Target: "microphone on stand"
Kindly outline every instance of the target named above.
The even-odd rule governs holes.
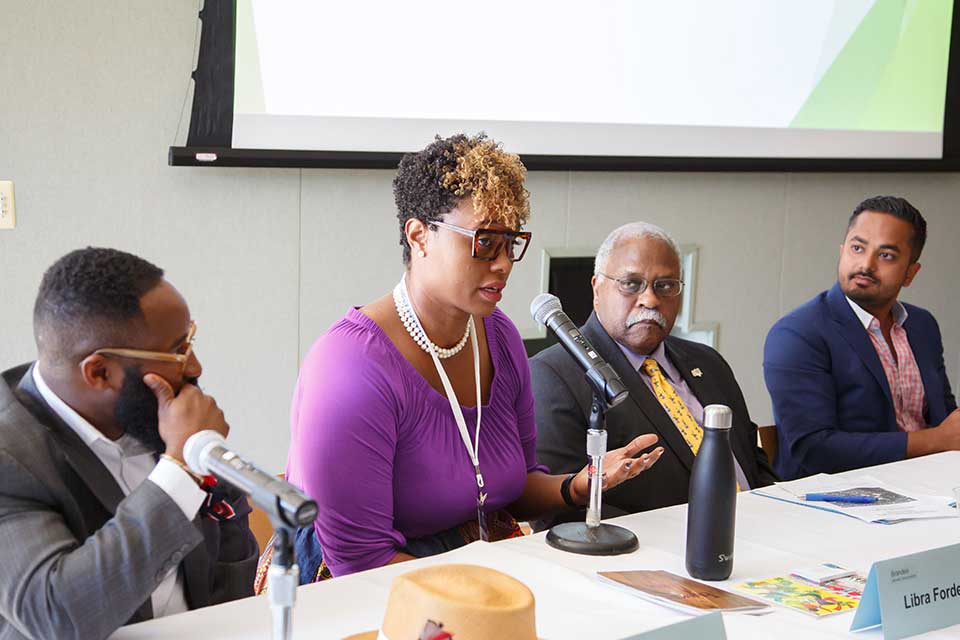
[[[589,462],[588,471],[589,499],[584,522],[568,522],[552,526],[546,537],[548,544],[564,551],[590,555],[616,555],[635,551],[639,545],[636,535],[622,527],[601,522],[603,462],[607,447],[607,433],[605,429],[605,412],[628,397],[628,391],[617,373],[598,353],[562,310],[560,300],[554,295],[542,293],[531,302],[531,313],[536,321],[553,331],[563,346],[585,373],[586,380],[594,391],[588,428],[586,432],[586,451]]]
[[[544,325],[555,333],[560,343],[586,373],[586,377],[592,388],[604,398],[608,407],[615,406],[627,398],[628,391],[617,373],[596,351],[562,309],[560,301],[556,296],[548,293],[542,293],[533,300],[530,307],[531,314],[538,323]]]
[[[317,514],[317,503],[289,483],[261,470],[229,449],[223,436],[214,430],[205,430],[192,435],[185,443],[184,456],[187,466],[193,471],[201,475],[212,475],[246,493],[254,504],[268,513],[275,523],[298,528],[312,524]]]
[[[205,430],[190,436],[184,446],[184,456],[187,466],[196,473],[203,475],[211,474],[247,494],[256,506],[268,513],[274,527],[273,554],[267,576],[268,582],[267,593],[273,617],[273,636],[275,640],[291,640],[293,630],[292,615],[300,573],[295,558],[295,538],[297,529],[311,525],[318,515],[317,503],[289,483],[261,470],[229,449],[223,436],[214,430]]]

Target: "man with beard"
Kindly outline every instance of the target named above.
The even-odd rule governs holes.
[[[0,638],[104,638],[123,625],[251,595],[258,549],[247,523],[248,504],[244,496],[191,474],[183,463],[183,445],[190,435],[208,428],[226,435],[229,427],[215,401],[195,386],[202,369],[191,348],[195,328],[185,301],[157,267],[133,255],[109,249],[86,248],[63,256],[44,275],[33,311],[38,360],[3,372],[0,390]]]
[[[601,357],[615,369],[630,392],[627,400],[609,410],[606,417],[609,449],[621,447],[641,434],[657,434],[664,451],[656,466],[604,494],[603,518],[686,503],[691,470],[702,436],[703,407],[710,404],[726,404],[733,412],[732,444],[739,487],[744,490],[769,484],[776,479],[764,454],[757,446],[757,432],[731,368],[713,348],[669,335],[681,306],[682,283],[679,248],[674,240],[661,228],[641,222],[621,226],[609,235],[597,252],[593,282],[594,311],[580,330]],[[536,458],[554,473],[576,473],[584,463],[592,393],[581,369],[561,345],[554,345],[530,359],[538,433]],[[582,519],[584,513],[572,510],[560,515],[560,520]]]
[[[840,251],[837,283],[779,320],[767,335],[764,352],[764,376],[773,404],[779,442],[775,467],[787,480],[822,472],[832,473],[960,448],[960,415],[946,375],[940,329],[929,311],[897,301],[901,288],[910,286],[920,269],[919,258],[926,239],[926,223],[920,212],[902,197],[877,196],[860,203],[852,213]]]

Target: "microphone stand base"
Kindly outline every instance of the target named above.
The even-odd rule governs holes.
[[[550,546],[567,552],[598,556],[620,555],[633,552],[639,548],[639,543],[635,534],[629,530],[619,526],[603,523],[595,527],[589,527],[583,522],[570,522],[556,525],[550,529],[546,537],[547,542]]]

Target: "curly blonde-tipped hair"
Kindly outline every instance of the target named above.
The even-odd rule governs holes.
[[[451,189],[458,198],[470,196],[477,215],[486,221],[502,224],[513,229],[520,229],[529,219],[529,193],[524,186],[526,169],[517,155],[507,153],[495,142],[481,134],[473,138],[454,143],[453,148],[457,167],[444,173],[442,181],[443,188]]]
[[[409,264],[410,250],[404,230],[407,220],[415,218],[427,224],[439,220],[464,198],[469,197],[479,218],[487,222],[496,223],[518,230],[528,221],[530,213],[529,194],[524,185],[526,169],[517,155],[507,153],[495,142],[482,133],[471,137],[460,134],[443,139],[437,136],[435,141],[419,152],[406,154],[401,161],[393,186],[400,227],[400,242],[403,247],[403,262]]]

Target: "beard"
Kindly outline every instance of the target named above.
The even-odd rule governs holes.
[[[158,454],[165,450],[166,446],[159,432],[158,401],[152,390],[143,381],[144,372],[138,367],[127,367],[124,371],[124,379],[114,409],[114,418],[123,428],[125,432],[137,440],[152,452]],[[185,383],[196,384],[197,378],[184,379]]]
[[[862,307],[870,307],[882,304],[888,301],[891,296],[888,288],[881,282],[874,273],[861,271],[857,271],[849,274],[841,281],[841,289],[846,296]],[[853,283],[853,279],[858,276],[862,276],[872,280],[874,286],[866,291]],[[896,298],[896,291],[892,296]]]
[[[876,305],[882,301],[879,296],[871,293],[867,293],[855,288],[851,288],[844,292],[846,296],[862,307],[871,307]]]

